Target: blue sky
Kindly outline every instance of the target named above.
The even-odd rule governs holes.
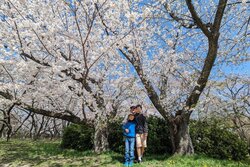
[[[250,77],[250,61],[246,62],[241,64],[242,65],[237,65],[225,66],[223,67],[223,71],[227,74],[236,74],[245,75],[249,77]]]

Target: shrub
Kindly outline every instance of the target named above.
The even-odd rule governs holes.
[[[204,154],[213,158],[226,159],[240,160],[245,159],[248,153],[247,143],[239,138],[239,137],[224,124],[217,120],[210,120],[209,122],[195,121],[190,121],[190,133],[196,154]],[[171,154],[171,143],[168,125],[167,125],[166,121],[161,118],[153,116],[151,116],[147,119],[148,121],[149,130],[148,143],[148,147],[146,151],[147,154]],[[61,145],[64,148],[70,148],[78,150],[88,150],[93,148],[93,137],[94,129],[93,125],[89,124],[79,125],[71,124],[70,126],[64,129],[62,142]],[[109,132],[108,139],[110,150],[123,154],[124,152],[124,142],[122,128],[122,119],[117,119],[109,122],[108,127]]]
[[[146,153],[151,154],[157,154],[170,153],[171,151],[171,144],[169,136],[168,125],[167,127],[166,121],[158,117],[154,116],[151,116],[147,119],[149,128],[148,147]],[[123,120],[119,119],[109,123],[109,135],[108,139],[110,147],[111,150],[119,153],[123,153],[124,151],[124,139],[122,131],[122,121]]]
[[[217,120],[211,120],[208,122],[204,122],[192,121],[190,126],[191,130],[190,132],[194,147],[196,153],[200,154],[204,154],[211,157],[215,158],[224,159],[229,159],[238,160],[245,159],[248,153],[247,152],[247,143],[241,139],[234,133],[228,128]]]
[[[66,148],[71,149],[80,150],[80,151],[92,149],[93,147],[93,135],[94,129],[92,125],[88,124],[84,124],[80,125],[76,124],[71,124],[66,128],[64,129],[63,134],[61,145],[62,148]]]
[[[148,121],[148,126],[149,130],[148,143],[147,153],[154,154],[164,154],[166,153],[171,154],[171,142],[170,138],[169,129],[167,123],[164,119],[155,116],[151,116],[147,119]]]
[[[123,153],[124,151],[124,139],[122,129],[122,119],[116,119],[118,120],[114,120],[110,122],[109,122],[108,126],[109,132],[108,139],[110,150],[120,153]]]

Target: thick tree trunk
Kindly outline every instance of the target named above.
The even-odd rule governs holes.
[[[108,150],[109,149],[108,136],[108,124],[106,116],[104,115],[100,116],[100,115],[96,118],[95,125],[94,142],[94,150],[96,153],[100,153]]]
[[[169,129],[170,131],[170,135],[171,145],[172,149],[171,147],[172,151],[172,154],[174,154],[176,150],[175,139],[175,129],[174,131],[175,128],[174,123],[173,123],[169,121],[168,122]]]
[[[174,121],[170,121],[170,135],[172,147],[172,152],[176,154],[182,155],[193,154],[194,152],[194,150],[191,138],[189,132],[189,116],[188,114],[184,114],[182,115],[178,115],[176,116]]]

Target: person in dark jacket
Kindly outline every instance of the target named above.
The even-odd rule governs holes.
[[[147,121],[145,116],[142,113],[142,107],[141,105],[137,105],[135,109],[136,115],[135,113],[136,127],[136,146],[138,158],[138,160],[139,164],[142,160],[143,155],[147,146],[148,127]]]
[[[129,114],[127,122],[123,126],[123,134],[125,137],[125,159],[124,166],[129,167],[133,166],[134,154],[134,150],[135,140],[136,132],[135,134],[136,123],[134,119],[134,115],[133,114]]]
[[[131,115],[132,113],[134,115],[135,114],[135,110],[136,106],[132,106],[130,107],[130,111],[129,111]],[[123,124],[127,123],[129,113],[127,116],[126,114],[123,120],[122,123]]]

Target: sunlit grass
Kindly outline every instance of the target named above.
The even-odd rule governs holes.
[[[117,153],[111,152],[100,154],[96,154],[91,151],[86,151],[82,152],[73,150],[65,150],[60,148],[60,141],[51,141],[41,140],[37,141],[25,140],[12,140],[8,142],[0,140],[0,166],[54,166],[90,166],[95,167],[99,166],[116,167],[122,166],[123,155]],[[185,156],[172,156],[170,157],[166,155],[147,155],[144,162],[141,164],[134,164],[135,167],[176,167],[230,167],[248,167],[250,163],[250,160],[243,161],[239,162],[228,160],[218,160],[199,155]]]

